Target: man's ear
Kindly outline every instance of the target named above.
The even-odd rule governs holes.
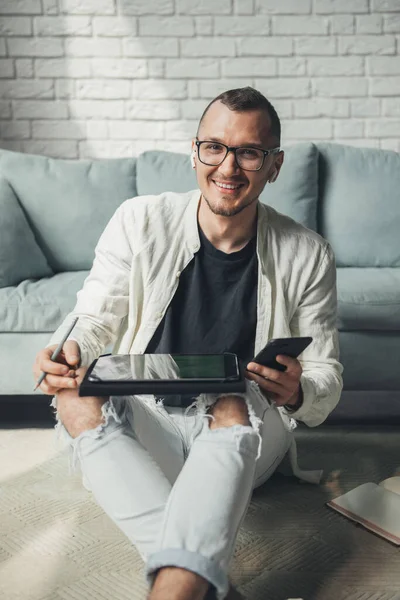
[[[284,161],[284,153],[282,150],[277,157],[275,163],[275,169],[271,175],[271,176],[268,181],[271,183],[275,182],[278,177],[279,174]]]
[[[278,176],[278,171],[275,170],[270,177],[268,181],[270,182],[268,183],[272,183],[275,182]]]

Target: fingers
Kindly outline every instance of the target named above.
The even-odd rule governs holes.
[[[257,365],[256,366],[261,373],[258,374],[249,369],[245,374],[246,378],[256,382],[264,394],[274,401],[277,406],[284,406],[290,398],[291,398],[298,388],[298,384],[293,377],[288,377],[286,373],[282,373],[278,371]],[[273,379],[262,374],[266,370],[272,372]],[[256,363],[249,363],[248,368],[254,364]]]
[[[58,389],[65,388],[73,388],[77,387],[77,382],[76,378],[70,377],[61,377],[53,375],[46,375],[45,380],[48,386],[54,388]]]
[[[54,349],[53,347],[49,347],[39,352],[36,359],[33,370],[33,373],[36,380],[40,377],[41,373],[44,372],[57,375],[67,375],[71,368],[61,362],[56,362],[51,360],[51,355]]]
[[[77,380],[78,385],[80,385],[87,371],[87,367],[79,367],[75,372],[76,382]]]
[[[257,363],[252,362],[247,365],[248,370],[270,380],[275,381],[279,383],[287,377],[287,373],[283,372],[261,365]]]
[[[70,370],[67,376],[58,376],[51,374],[46,375],[45,379],[40,386],[40,388],[43,392],[47,394],[52,395],[56,394],[60,389],[77,389],[81,383],[86,372],[88,368],[80,368],[76,370]]]
[[[51,375],[47,375],[39,387],[40,390],[46,394],[53,395],[57,394],[61,389],[78,389],[78,383],[75,377],[61,377],[49,374]]]
[[[40,362],[39,367],[40,371],[43,371],[50,374],[59,375],[67,375],[71,369],[67,366],[50,360],[50,358],[45,358]]]
[[[78,366],[81,358],[79,346],[77,342],[73,340],[67,340],[63,346],[63,350],[67,363],[72,366]]]
[[[246,374],[246,378],[254,381],[259,384],[260,387],[265,391],[281,395],[283,389],[281,385],[266,378],[262,376],[249,372]]]
[[[33,367],[33,371],[34,379],[37,381],[40,376],[42,372],[42,364],[45,362],[50,361],[50,357],[55,347],[49,347],[42,350],[37,354],[35,362]],[[52,365],[57,365],[57,363],[52,363]]]
[[[285,355],[279,355],[276,357],[276,361],[281,364],[285,365],[287,367],[287,371],[291,371],[295,372],[300,368],[301,370],[301,366],[298,360],[298,359]]]
[[[286,371],[281,371],[274,369],[252,362],[247,365],[247,369],[257,373],[274,381],[283,382],[287,376],[298,379],[303,371],[300,363],[297,359],[284,355],[278,355],[276,358],[277,362],[286,366]]]
[[[285,403],[287,394],[282,395],[283,390],[282,386],[276,383],[270,381],[258,375],[248,372],[246,374],[246,378],[252,380],[258,384],[260,389],[265,396],[268,400],[272,400],[278,406],[283,406]]]
[[[76,378],[76,370],[80,362],[80,354],[79,345],[74,340],[68,340],[64,345],[62,351],[55,361],[51,360],[51,356],[57,345],[51,346],[42,350],[38,353],[34,364],[33,371],[35,381],[37,382],[43,371],[47,375],[39,387],[45,394],[55,394],[59,389],[70,388],[75,388],[79,385]]]

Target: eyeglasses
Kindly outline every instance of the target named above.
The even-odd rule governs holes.
[[[198,159],[204,164],[210,166],[218,166],[223,162],[230,151],[234,152],[236,164],[242,169],[249,171],[259,171],[263,166],[266,157],[281,152],[279,147],[267,150],[251,147],[231,147],[219,142],[211,141],[202,141],[196,140],[196,144],[198,151]]]

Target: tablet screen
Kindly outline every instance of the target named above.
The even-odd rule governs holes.
[[[212,355],[149,354],[141,355],[121,355],[103,356],[98,359],[89,377],[89,381],[95,382],[116,381],[182,380],[195,380],[199,379],[210,380],[223,380],[230,376],[235,375],[235,372],[226,373],[225,358],[224,354]]]

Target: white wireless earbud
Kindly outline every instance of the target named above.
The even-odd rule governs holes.
[[[190,157],[192,168],[195,168],[196,164],[195,166],[195,151],[193,150],[191,154],[191,157]]]

